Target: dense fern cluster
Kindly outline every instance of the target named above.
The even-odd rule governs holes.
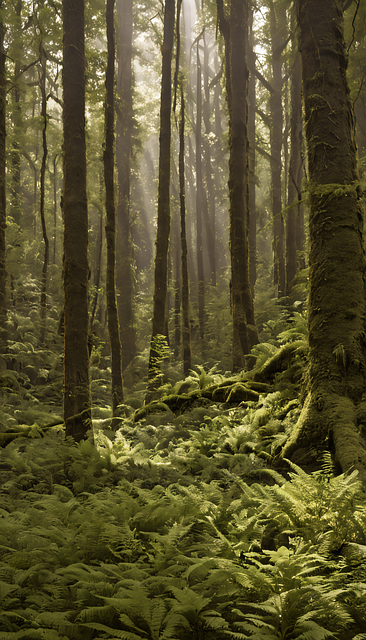
[[[366,508],[356,475],[334,477],[328,458],[323,471],[310,474],[293,465],[286,478],[271,468],[272,456],[278,441],[299,412],[298,401],[277,390],[260,398],[260,402],[235,407],[213,404],[193,407],[180,416],[170,412],[148,415],[137,423],[133,413],[123,420],[113,442],[96,426],[94,447],[89,440],[78,445],[64,440],[62,428],[54,427],[43,438],[17,439],[2,451],[0,463],[1,480],[0,585],[2,600],[0,635],[2,640],[198,639],[313,640],[324,638],[363,640],[366,627]]]

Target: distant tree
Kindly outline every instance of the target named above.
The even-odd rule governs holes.
[[[104,175],[106,195],[106,227],[107,265],[106,288],[108,325],[110,341],[111,355],[112,385],[112,408],[113,416],[117,416],[117,408],[123,401],[122,364],[122,354],[116,295],[116,218],[114,184],[114,144],[115,140],[114,129],[114,75],[115,63],[114,10],[115,0],[107,0],[106,11],[107,39],[108,54],[106,80],[105,119]]]
[[[170,227],[170,164],[171,142],[171,117],[172,101],[171,78],[171,66],[174,34],[175,0],[165,0],[164,21],[164,36],[162,48],[162,74],[159,147],[159,168],[158,209],[154,280],[153,323],[149,362],[149,379],[151,383],[156,377],[161,359],[161,341],[160,336],[167,337],[166,318],[167,284],[168,272],[168,254]]]
[[[0,0],[0,333],[4,328],[4,322],[6,314],[6,218],[6,147],[5,143],[6,139],[6,70],[5,66],[6,56],[4,49],[4,25],[2,15],[4,0]],[[4,337],[0,334],[0,340]]]
[[[195,138],[196,146],[196,242],[197,264],[198,293],[199,334],[202,342],[204,339],[205,284],[204,277],[203,248],[203,210],[206,205],[206,195],[203,185],[202,162],[202,90],[201,86],[202,80],[202,74],[199,47],[199,43],[200,39],[198,39],[196,44],[197,48],[196,56],[197,66],[197,87],[196,104],[197,108],[196,115],[196,134]]]
[[[86,434],[91,425],[91,400],[90,393],[88,337],[89,328],[88,305],[88,214],[86,188],[85,106],[85,64],[84,41],[84,0],[63,0],[63,94],[64,98],[63,119],[64,142],[63,147],[63,165],[64,185],[63,200],[64,234],[63,280],[64,294],[64,415],[67,436],[73,436],[76,441],[80,441]]]
[[[366,421],[366,412],[364,398],[366,370],[365,351],[365,252],[363,242],[363,218],[360,204],[355,135],[355,123],[346,74],[348,60],[343,35],[343,3],[339,0],[299,0],[300,47],[302,56],[302,71],[309,173],[310,217],[309,221],[310,241],[310,284],[308,317],[309,335],[309,363],[307,395],[299,420],[282,455],[289,458],[297,450],[308,450],[303,462],[311,460],[311,450],[329,446],[343,472],[357,469],[364,484],[366,483],[366,451],[363,427]]]

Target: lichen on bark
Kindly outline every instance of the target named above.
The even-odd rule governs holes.
[[[283,457],[291,457],[297,449],[314,447],[320,450],[329,447],[343,472],[356,468],[366,483],[366,445],[360,429],[360,411],[365,385],[365,254],[362,240],[363,222],[357,190],[358,180],[353,111],[346,76],[347,56],[343,39],[343,18],[341,2],[335,0],[299,0],[300,37],[302,56],[302,70],[309,171],[310,214],[309,221],[310,239],[309,344],[309,364],[306,400],[298,422],[282,454]]]

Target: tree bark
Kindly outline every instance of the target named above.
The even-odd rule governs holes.
[[[5,65],[6,57],[4,49],[4,23],[0,20],[0,342],[4,337],[2,333],[5,327],[6,313],[6,144],[6,70]],[[0,11],[3,11],[4,0],[0,0]]]
[[[201,87],[202,75],[199,51],[199,42],[197,42],[197,80],[196,95],[197,99],[196,103],[197,107],[196,118],[196,240],[197,262],[198,294],[198,305],[199,333],[200,339],[204,340],[204,315],[205,293],[203,254],[202,219],[202,215],[206,196],[204,192],[202,176],[202,136],[201,132],[202,112],[202,91]]]
[[[63,0],[63,91],[64,97],[63,120],[64,141],[63,150],[64,192],[63,203],[64,225],[64,256],[63,275],[64,297],[64,415],[67,436],[72,436],[78,441],[84,438],[91,425],[91,406],[89,372],[88,334],[89,330],[88,303],[88,215],[86,185],[85,110],[85,64],[84,41],[84,0]]]
[[[282,213],[281,182],[282,164],[281,160],[283,120],[282,97],[282,47],[285,37],[284,26],[286,22],[285,12],[277,8],[277,13],[273,2],[270,4],[270,22],[272,45],[272,56],[273,90],[270,94],[269,100],[271,117],[270,139],[272,160],[271,161],[272,205],[273,227],[274,278],[274,283],[277,287],[279,297],[285,296],[285,256],[284,233],[284,223]]]
[[[114,10],[115,0],[107,0],[106,11],[107,41],[108,55],[106,76],[105,121],[105,148],[103,157],[104,163],[104,176],[106,196],[106,224],[105,228],[107,253],[106,293],[107,301],[107,314],[111,354],[112,392],[112,413],[115,418],[118,414],[118,405],[123,404],[122,359],[122,353],[116,295],[116,218],[114,184],[114,144],[115,140],[114,129],[114,97],[115,45],[114,22]]]
[[[19,80],[21,63],[19,59],[15,60],[12,94],[13,118],[13,135],[11,155],[11,185],[10,214],[18,225],[21,223],[21,161],[19,140],[21,136],[22,118],[20,99]],[[22,0],[17,0],[15,11],[16,17],[16,38],[21,39],[21,22]]]
[[[255,326],[253,304],[249,278],[249,250],[248,237],[249,227],[248,204],[248,140],[247,121],[248,109],[247,102],[248,80],[247,52],[248,30],[248,4],[246,0],[231,0],[230,23],[223,12],[221,0],[217,0],[217,4],[220,28],[224,36],[225,44],[225,57],[229,56],[229,64],[226,59],[226,73],[230,73],[227,82],[227,92],[229,111],[229,131],[230,147],[229,170],[230,224],[231,282],[231,300],[233,323],[232,370],[237,371],[245,367],[245,355],[249,353],[250,349],[258,340],[258,334]]]
[[[364,425],[366,421],[366,403],[362,401],[365,385],[365,256],[362,238],[363,221],[358,194],[358,177],[355,138],[355,120],[346,77],[347,55],[343,38],[343,16],[341,0],[299,0],[300,41],[302,56],[302,71],[309,170],[310,214],[310,284],[308,321],[309,327],[309,364],[307,397],[297,425],[283,453],[284,457],[290,457],[297,449],[311,447],[320,450],[330,446],[334,448],[335,458],[343,472],[357,469],[364,484],[366,483],[366,457]]]
[[[179,129],[179,174],[180,196],[181,254],[182,288],[182,332],[183,354],[183,367],[184,375],[187,376],[191,367],[191,349],[189,299],[189,287],[188,258],[186,228],[186,210],[185,187],[185,164],[184,159],[185,145],[184,141],[185,131],[185,111],[184,88],[181,83],[181,115]]]
[[[158,198],[158,211],[155,264],[152,339],[151,339],[148,377],[151,384],[159,384],[160,374],[160,366],[163,355],[164,347],[167,343],[165,316],[167,293],[168,263],[168,255],[170,228],[170,158],[171,136],[171,108],[172,104],[171,79],[171,66],[174,34],[175,0],[165,0],[164,25],[164,38],[162,48],[162,75],[159,146],[159,175]]]
[[[248,61],[250,74],[249,78],[248,95],[248,138],[249,144],[248,167],[249,210],[249,274],[252,297],[254,298],[254,293],[257,271],[256,223],[256,184],[255,167],[256,163],[255,142],[255,136],[256,132],[255,125],[256,93],[255,62],[253,22],[253,8],[251,8],[250,13]]]
[[[290,123],[291,133],[291,146],[288,185],[288,200],[287,204],[288,208],[286,230],[286,295],[290,296],[293,281],[295,277],[297,269],[300,265],[297,257],[304,248],[301,235],[296,232],[303,224],[302,185],[301,187],[303,173],[302,152],[302,98],[301,75],[301,59],[296,40],[293,37],[293,49],[294,57],[291,74],[291,119]]]
[[[41,70],[40,74],[41,104],[41,116],[43,120],[42,139],[42,150],[43,148],[40,176],[40,212],[42,233],[44,244],[44,257],[42,269],[41,295],[40,302],[40,344],[44,346],[46,333],[46,305],[47,283],[47,273],[49,258],[49,241],[47,233],[45,217],[45,184],[46,164],[48,152],[47,143],[47,107],[46,84],[46,54],[41,40],[40,47],[40,54]]]
[[[122,347],[122,361],[124,371],[136,355],[136,339],[133,306],[134,287],[133,278],[133,248],[130,212],[130,180],[131,164],[133,117],[132,78],[132,41],[133,27],[132,0],[117,0],[116,4],[118,17],[117,55],[118,61],[116,115],[117,113],[116,132],[117,136],[116,153],[119,191],[117,214],[117,264],[116,281],[118,292],[118,308]]]

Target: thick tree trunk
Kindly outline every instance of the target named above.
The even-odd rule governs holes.
[[[6,315],[6,220],[6,148],[5,144],[6,136],[6,75],[5,64],[6,58],[4,50],[4,24],[0,20],[0,342],[4,338],[3,331],[4,331]],[[4,0],[0,0],[0,11],[4,10],[3,9]]]
[[[11,155],[11,183],[10,214],[16,223],[20,225],[21,219],[21,165],[20,146],[19,141],[21,137],[22,115],[20,101],[19,78],[21,65],[18,59],[15,61],[12,94],[13,122],[13,135]],[[17,0],[15,9],[16,21],[15,27],[17,40],[21,38],[21,31],[22,27],[21,22],[22,0]],[[18,41],[19,50],[21,49],[21,45]]]
[[[105,122],[104,176],[106,196],[106,224],[105,228],[107,253],[106,293],[107,301],[107,314],[111,354],[112,392],[112,413],[114,418],[118,415],[117,406],[123,403],[122,360],[122,353],[116,295],[116,219],[114,185],[114,91],[115,47],[114,24],[114,10],[115,0],[107,0],[106,11],[107,39],[108,56],[106,77]]]
[[[187,376],[191,367],[191,349],[190,328],[189,305],[189,289],[188,258],[186,228],[186,211],[185,188],[185,166],[184,159],[185,145],[184,141],[185,129],[185,111],[184,88],[181,84],[181,116],[179,130],[179,174],[180,196],[180,212],[181,234],[181,260],[182,282],[182,332],[183,354],[183,367],[184,375]]]
[[[310,238],[309,351],[308,395],[297,425],[283,453],[284,457],[290,457],[296,449],[310,447],[323,449],[331,444],[335,451],[335,457],[343,472],[358,468],[362,480],[366,484],[366,457],[364,425],[366,421],[366,403],[362,402],[365,386],[365,257],[362,239],[363,221],[358,195],[358,180],[353,111],[346,78],[347,56],[343,39],[343,19],[341,2],[337,0],[299,0],[300,41],[302,56],[302,70],[309,169],[310,213]]]
[[[202,76],[199,49],[199,42],[197,42],[197,99],[196,103],[197,107],[196,120],[196,239],[197,261],[198,293],[198,305],[199,331],[200,339],[204,340],[204,312],[205,292],[203,254],[202,219],[202,215],[205,204],[206,195],[204,192],[202,177],[202,136],[201,132],[202,110],[202,99],[201,80]]]
[[[165,0],[164,25],[164,37],[162,49],[162,79],[161,92],[159,170],[158,205],[158,212],[155,263],[154,282],[153,322],[148,375],[151,385],[158,384],[160,376],[160,365],[166,343],[166,327],[165,316],[167,296],[168,255],[170,228],[170,158],[171,136],[171,108],[172,104],[171,79],[171,65],[174,35],[175,0]]]
[[[272,45],[272,56],[273,90],[270,94],[269,100],[271,117],[270,139],[271,149],[271,175],[272,197],[273,235],[274,274],[274,283],[277,287],[279,297],[285,296],[285,256],[284,233],[284,223],[282,213],[281,182],[282,164],[281,160],[283,119],[282,98],[282,57],[283,43],[285,38],[284,25],[286,25],[286,17],[284,12],[277,9],[278,15],[273,3],[271,3],[270,12],[270,21]]]
[[[89,330],[88,303],[88,216],[86,186],[85,108],[85,64],[84,41],[84,0],[63,0],[63,89],[64,97],[63,120],[64,142],[63,151],[64,191],[63,203],[64,225],[64,256],[63,275],[64,297],[64,415],[67,436],[73,436],[75,440],[80,441],[91,426],[91,406],[89,372],[88,334]]]
[[[117,239],[117,264],[116,281],[118,292],[118,308],[122,347],[122,357],[123,371],[127,367],[136,355],[136,340],[133,307],[134,288],[133,279],[133,248],[130,212],[130,182],[133,118],[132,79],[132,41],[133,27],[132,0],[116,0],[118,19],[117,52],[118,63],[116,111],[117,115],[116,130],[117,137],[116,152],[119,192],[117,215],[118,234]]]
[[[41,116],[43,120],[42,139],[42,147],[43,151],[40,175],[40,210],[42,233],[44,244],[44,257],[42,269],[42,276],[40,306],[40,339],[41,345],[44,345],[46,333],[46,304],[47,282],[47,273],[49,258],[49,243],[46,226],[45,215],[45,184],[46,164],[48,152],[47,143],[47,108],[46,85],[46,56],[42,41],[40,44],[40,55],[41,67],[40,78],[41,100]]]
[[[297,231],[301,223],[301,219],[303,216],[303,206],[301,200],[301,186],[303,173],[302,154],[302,98],[301,75],[301,59],[296,40],[293,40],[293,44],[294,60],[292,65],[291,78],[291,146],[288,185],[288,206],[286,230],[286,295],[290,296],[292,284],[299,266],[297,255],[304,247],[298,247],[298,242],[302,242],[297,237]]]

